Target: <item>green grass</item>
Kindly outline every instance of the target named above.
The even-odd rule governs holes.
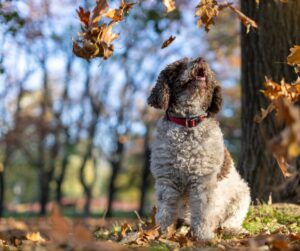
[[[298,211],[292,210],[288,205],[277,208],[276,206],[264,205],[258,206],[251,206],[246,219],[243,224],[244,228],[248,230],[250,234],[257,234],[263,232],[272,233],[278,230],[278,229],[282,229],[282,232],[290,232],[288,231],[296,232],[300,232],[300,215]]]

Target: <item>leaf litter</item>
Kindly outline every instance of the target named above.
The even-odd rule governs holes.
[[[59,208],[55,206],[52,211],[51,215],[47,218],[22,221],[11,219],[2,219],[0,227],[0,250],[111,250],[195,250],[208,250],[246,250],[298,250],[300,243],[300,217],[299,215],[300,207],[297,207],[296,213],[290,215],[280,213],[282,209],[272,206],[261,206],[251,207],[247,218],[244,225],[252,234],[244,233],[239,235],[229,234],[223,229],[219,228],[216,232],[216,238],[208,242],[197,241],[192,237],[190,227],[184,224],[170,225],[164,233],[161,232],[160,227],[155,220],[157,209],[154,207],[148,220],[141,219],[140,217],[134,221],[129,219],[123,220],[123,223],[117,222],[116,219],[111,220],[107,219],[95,219],[73,220],[65,218],[61,215]],[[288,212],[286,205],[283,211]],[[256,227],[253,231],[254,223]]]

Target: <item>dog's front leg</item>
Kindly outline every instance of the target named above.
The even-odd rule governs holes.
[[[165,231],[169,225],[174,224],[177,218],[177,211],[178,203],[180,195],[180,192],[176,190],[172,184],[166,184],[166,182],[164,182],[156,181],[156,191],[158,203],[158,211],[156,217],[156,221],[160,224],[162,232],[163,231]]]
[[[197,182],[191,185],[189,192],[190,205],[191,215],[191,224],[192,232],[195,237],[200,240],[209,240],[214,238],[214,233],[216,217],[213,212],[213,205],[211,200],[213,193],[213,186],[215,178],[210,175],[202,178],[202,182]]]

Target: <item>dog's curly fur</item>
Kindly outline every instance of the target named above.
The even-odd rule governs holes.
[[[235,231],[240,231],[250,203],[249,187],[236,171],[231,157],[224,144],[223,136],[218,123],[213,117],[221,110],[222,100],[221,88],[218,84],[212,71],[207,63],[201,57],[194,60],[185,58],[169,65],[160,73],[156,83],[148,99],[148,104],[158,109],[162,109],[177,117],[189,117],[206,114],[207,118],[195,127],[190,128],[179,125],[169,121],[164,117],[158,121],[155,141],[152,147],[151,162],[151,171],[155,179],[155,183],[158,205],[157,221],[160,223],[162,231],[181,218],[191,225],[193,233],[198,239],[205,240],[214,238],[214,230],[220,226]]]

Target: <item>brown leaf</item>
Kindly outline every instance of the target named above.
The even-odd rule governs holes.
[[[123,20],[123,10],[117,9],[111,9],[103,16],[105,16],[111,19],[115,22],[118,22]]]
[[[52,224],[51,233],[52,238],[56,241],[60,242],[64,242],[71,231],[71,227],[68,221],[64,218],[61,215],[59,207],[56,205],[54,205],[52,211],[50,218]]]
[[[169,46],[176,38],[176,36],[172,36],[172,35],[165,41],[164,41],[162,46],[161,49],[163,49]]]
[[[270,103],[268,107],[266,109],[262,108],[261,109],[261,114],[257,114],[254,119],[254,120],[256,123],[260,123],[266,118],[269,113],[270,113],[276,108],[274,104],[272,103]]]
[[[296,65],[300,64],[300,46],[296,45],[294,47],[290,49],[290,53],[291,52],[287,58],[288,64],[292,65]]]
[[[214,24],[214,18],[218,16],[219,14],[219,6],[217,1],[215,0],[202,0],[199,5],[196,6],[196,11],[195,15],[199,18],[197,22],[197,26],[199,27],[204,26],[207,33],[210,29],[210,26]]]
[[[127,3],[123,0],[121,0],[120,5],[118,9],[111,9],[106,13],[103,15],[113,20],[113,22],[118,22],[123,20],[124,19],[124,15],[128,13],[128,11],[136,4],[134,3]]]
[[[94,240],[93,236],[90,231],[82,226],[78,225],[74,228],[74,233],[75,241],[82,244],[92,242]]]
[[[90,11],[86,11],[86,13],[83,8],[80,5],[79,10],[76,10],[77,13],[79,17],[81,22],[83,23],[85,27],[88,27],[89,23],[90,13]]]
[[[254,28],[258,28],[257,23],[253,20],[247,16],[239,10],[231,5],[229,5],[229,8],[235,13],[236,13],[243,24],[247,29],[247,33],[249,33],[249,32],[252,27]]]
[[[46,241],[45,240],[40,234],[40,232],[29,232],[31,233],[27,233],[26,236],[27,240],[31,240],[30,241],[41,243]]]
[[[155,218],[157,213],[157,209],[156,206],[153,206],[150,217],[151,221],[150,225],[155,226],[156,224],[156,219]]]
[[[271,243],[272,249],[279,250],[285,250],[289,249],[289,244],[284,240],[273,240]]]
[[[123,10],[123,11],[126,15],[130,9],[134,7],[133,6],[137,3],[126,3],[125,0],[121,0],[120,9]]]
[[[93,8],[92,13],[92,18],[91,20],[92,24],[95,24],[99,22],[102,16],[106,11],[108,7],[108,4],[106,0],[96,0],[96,6]]]
[[[163,5],[165,6],[166,10],[167,13],[171,12],[176,9],[175,2],[175,0],[163,0]]]

